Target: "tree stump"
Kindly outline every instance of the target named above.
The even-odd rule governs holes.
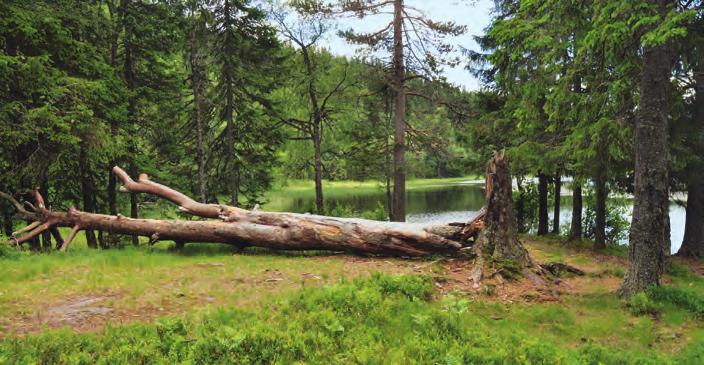
[[[535,266],[528,253],[518,238],[518,229],[513,210],[512,187],[508,158],[503,151],[494,153],[486,168],[486,209],[483,220],[483,228],[475,241],[474,248],[477,257],[474,269],[470,277],[477,288],[482,278],[485,261],[487,259],[498,262],[510,262],[514,267],[525,268]]]

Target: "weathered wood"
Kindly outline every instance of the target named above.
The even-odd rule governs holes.
[[[478,286],[483,276],[485,258],[500,261],[510,261],[523,268],[534,266],[529,254],[518,238],[518,231],[513,210],[511,177],[510,177],[508,157],[502,152],[496,152],[487,165],[486,172],[486,212],[483,218],[483,227],[477,238],[473,248],[477,258],[474,268],[469,278]]]
[[[231,244],[242,247],[253,246],[285,250],[325,250],[401,256],[420,256],[438,253],[453,253],[468,245],[467,232],[474,234],[478,228],[481,214],[465,226],[449,225],[422,225],[303,214],[263,212],[256,210],[251,211],[231,206],[200,203],[181,193],[166,186],[152,181],[144,173],[135,181],[122,169],[115,167],[112,172],[124,183],[120,191],[128,193],[148,193],[176,203],[181,211],[204,218],[217,220],[170,220],[138,219],[84,212],[71,208],[66,212],[49,211],[44,205],[43,197],[36,191],[37,213],[25,212],[38,218],[39,224],[25,235],[16,239],[16,243],[20,244],[54,226],[74,227],[62,249],[67,249],[78,230],[99,230],[111,233],[134,235],[149,237],[151,243],[161,240],[172,240],[176,242],[210,242]]]

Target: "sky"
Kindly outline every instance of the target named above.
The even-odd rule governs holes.
[[[406,0],[405,4],[420,9],[431,19],[438,21],[453,21],[461,25],[465,25],[469,28],[466,33],[461,36],[448,39],[451,43],[468,49],[480,50],[472,36],[483,34],[483,30],[490,24],[490,11],[493,5],[493,0]],[[362,19],[352,18],[343,18],[338,21],[337,29],[352,29],[358,32],[362,32],[378,30],[390,21],[390,15],[382,14]],[[461,66],[457,68],[445,68],[444,74],[450,82],[469,91],[476,90],[480,87],[479,81],[468,71]],[[335,54],[349,56],[355,56],[355,47],[337,36],[333,31],[327,36],[321,44]]]

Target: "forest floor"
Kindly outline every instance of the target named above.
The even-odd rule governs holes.
[[[182,252],[174,252],[168,242],[153,247],[127,248],[120,250],[91,250],[78,240],[68,253],[29,254],[19,253],[0,258],[0,339],[0,363],[18,361],[20,354],[27,355],[20,361],[43,362],[32,356],[45,356],[33,344],[41,343],[41,336],[59,336],[65,340],[88,332],[98,341],[114,331],[159,331],[166,318],[177,318],[195,328],[200,328],[216,317],[245,313],[263,323],[281,321],[277,316],[288,312],[285,326],[276,333],[282,336],[299,320],[309,326],[321,326],[334,343],[357,332],[328,333],[342,315],[349,316],[359,297],[345,298],[344,288],[363,293],[375,288],[385,294],[389,286],[399,285],[401,294],[420,277],[428,286],[421,289],[420,300],[412,296],[381,296],[376,306],[359,311],[357,320],[365,323],[365,316],[385,318],[366,325],[362,332],[418,332],[419,321],[442,340],[470,334],[506,343],[513,341],[524,350],[505,355],[548,356],[542,353],[535,355],[522,341],[537,340],[560,356],[577,359],[570,351],[587,351],[587,358],[619,354],[618,361],[640,361],[638,357],[683,363],[700,361],[704,356],[704,323],[701,319],[704,300],[704,262],[675,259],[663,283],[686,294],[686,299],[656,300],[644,296],[630,305],[615,294],[626,270],[626,249],[617,246],[596,254],[588,248],[589,243],[568,243],[557,237],[522,236],[523,240],[536,262],[561,262],[583,269],[587,275],[561,277],[559,283],[547,289],[524,277],[503,283],[489,280],[476,290],[468,278],[472,262],[457,259],[437,257],[419,260],[320,253],[279,253],[263,250],[232,251],[229,246],[188,244]],[[379,353],[361,351],[368,345],[357,339],[353,348],[341,352],[342,359],[325,357],[322,345],[304,343],[303,348],[314,347],[310,355],[293,350],[291,357],[273,357],[284,363],[291,359],[331,362],[358,359],[350,362],[367,362]],[[457,334],[443,327],[443,323],[425,324],[423,315],[447,315],[448,311],[457,314],[450,322],[462,324]],[[315,306],[304,314],[292,315],[302,298],[314,298]],[[390,306],[414,307],[408,314],[399,309],[375,314],[385,303]],[[400,345],[398,359],[407,359],[414,347],[404,342]],[[226,327],[246,337],[248,328],[229,323]],[[334,294],[342,290],[343,309],[336,308]],[[310,313],[317,313],[314,325],[304,321]],[[446,355],[454,351],[450,341],[445,349]],[[73,350],[60,349],[58,353],[69,356]],[[389,284],[384,280],[401,280],[400,284]],[[386,318],[396,316],[399,320],[386,323]]]

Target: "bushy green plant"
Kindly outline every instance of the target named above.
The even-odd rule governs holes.
[[[327,207],[324,209],[326,210],[325,215],[337,217],[354,217],[358,215],[354,208],[350,205],[338,204],[334,204],[331,208]]]
[[[660,314],[663,308],[662,304],[658,303],[654,301],[645,293],[638,293],[633,296],[628,303],[628,306],[631,312],[635,315],[656,315]]]
[[[630,221],[625,218],[627,210],[626,200],[618,199],[608,199],[606,203],[606,243],[613,245],[617,245],[626,240],[630,227]],[[594,194],[589,193],[584,200],[584,204],[585,210],[582,221],[584,232],[584,237],[593,240],[595,239],[596,223],[596,200]]]
[[[518,215],[518,209],[520,204],[523,204],[523,222],[518,222],[519,226],[518,228],[521,233],[525,233],[530,232],[537,228],[538,218],[538,205],[539,197],[537,189],[537,183],[530,183],[524,182],[524,190],[523,194],[517,191],[513,192],[514,209]]]
[[[381,201],[377,201],[375,209],[362,212],[361,215],[362,218],[380,221],[384,221],[388,220],[388,214],[384,205]]]
[[[382,221],[388,220],[388,214],[385,207],[381,202],[377,202],[376,207],[372,210],[368,210],[361,212],[357,211],[352,205],[336,204],[331,207],[333,208],[326,208],[325,214],[330,216],[348,218],[361,218]]]
[[[701,294],[685,289],[668,286],[654,286],[647,289],[647,296],[654,301],[662,303],[669,303],[691,312],[700,317],[704,316],[704,298]]]
[[[16,259],[19,257],[20,253],[16,250],[4,244],[0,243],[0,260],[5,259]]]

